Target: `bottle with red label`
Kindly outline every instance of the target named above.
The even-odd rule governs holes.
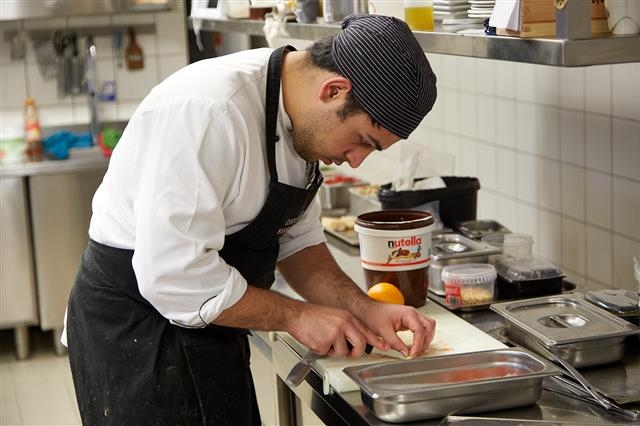
[[[26,145],[26,153],[28,161],[38,161],[42,160],[43,155],[41,131],[36,103],[33,98],[27,98],[24,103],[24,137]]]

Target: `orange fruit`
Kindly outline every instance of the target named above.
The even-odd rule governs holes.
[[[368,296],[378,301],[387,303],[398,304],[404,304],[405,299],[401,291],[395,285],[385,282],[381,282],[376,284],[369,288],[367,292]]]

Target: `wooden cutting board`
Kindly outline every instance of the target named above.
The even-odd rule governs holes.
[[[432,301],[428,301],[426,305],[418,309],[422,312],[436,320],[436,332],[430,349],[420,357],[439,356],[505,348],[504,344]],[[359,386],[344,374],[342,370],[346,367],[383,362],[398,361],[402,356],[398,352],[384,353],[374,349],[372,354],[356,359],[351,359],[344,357],[321,358],[313,362],[313,368],[323,379],[324,394],[328,394],[334,391],[345,392],[359,390]],[[305,347],[296,342],[289,334],[277,332],[280,337],[301,353],[307,351]]]

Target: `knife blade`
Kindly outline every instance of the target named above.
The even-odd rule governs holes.
[[[300,361],[296,363],[287,376],[285,383],[291,387],[297,387],[306,377],[312,369],[312,362],[317,359],[325,357],[325,355],[320,355],[310,349],[302,356]],[[365,353],[370,354],[374,348],[368,343],[365,348]],[[348,348],[351,349],[352,345],[348,343]]]

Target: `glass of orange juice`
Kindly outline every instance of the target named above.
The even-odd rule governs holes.
[[[405,21],[412,30],[417,31],[434,31],[434,25],[433,0],[404,0],[404,13]]]

